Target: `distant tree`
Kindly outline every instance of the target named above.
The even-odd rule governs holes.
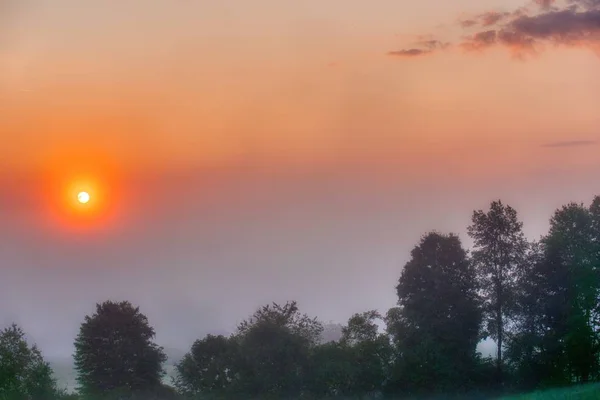
[[[378,336],[378,326],[375,321],[382,318],[378,311],[374,310],[369,311],[352,315],[348,321],[347,325],[342,328],[342,341],[351,345],[366,341],[374,341]]]
[[[45,362],[40,351],[36,345],[29,346],[25,338],[25,334],[21,328],[14,324],[0,332],[0,400],[26,400],[30,399],[41,400],[57,399],[59,395],[50,365]]]
[[[289,302],[282,306],[275,303],[262,307],[249,319],[244,321],[239,325],[236,333],[233,337],[239,347],[239,354],[235,370],[236,375],[235,386],[236,392],[245,394],[246,397],[259,396],[263,398],[272,398],[290,397],[301,393],[305,388],[305,379],[310,363],[310,351],[318,344],[322,330],[322,326],[317,320],[299,312],[296,302]]]
[[[231,386],[234,379],[235,363],[238,355],[235,341],[223,336],[207,335],[204,339],[195,341],[190,350],[176,366],[177,376],[175,381],[178,391],[183,394],[192,396],[207,395],[224,395]]]
[[[321,335],[320,342],[322,344],[332,342],[336,342],[340,340],[342,336],[343,325],[336,323],[328,323],[323,325],[323,331]]]
[[[381,392],[383,386],[388,375],[392,356],[392,348],[389,336],[383,333],[379,333],[379,328],[376,321],[384,319],[375,309],[366,312],[354,314],[343,329],[342,344],[348,347],[353,360],[353,370],[351,383],[349,389],[352,395],[360,397]]]
[[[480,301],[478,297],[475,272],[458,237],[452,234],[444,235],[435,232],[425,235],[411,253],[411,260],[405,265],[397,287],[400,308],[388,313],[389,329],[396,344],[396,359],[390,388],[403,388],[414,392],[423,391],[447,391],[465,388],[477,359],[476,347],[478,343],[481,318]]]
[[[472,225],[468,227],[468,233],[474,241],[474,249],[472,256],[479,278],[484,299],[483,308],[486,321],[486,332],[496,341],[497,349],[497,367],[498,381],[502,382],[502,375],[504,339],[507,332],[508,322],[515,312],[515,292],[518,267],[522,266],[528,245],[522,230],[523,223],[519,221],[516,210],[500,201],[493,201],[488,212],[480,210],[474,212],[472,218]]]
[[[86,316],[75,342],[74,360],[78,383],[83,394],[90,397],[103,397],[108,395],[133,396],[158,390],[162,387],[161,379],[164,373],[162,367],[167,358],[162,349],[153,342],[155,331],[149,324],[146,316],[140,312],[139,308],[126,301],[122,302],[107,301],[96,306],[96,312],[91,316]]]
[[[265,323],[271,323],[274,325],[287,327],[291,332],[302,337],[312,344],[318,344],[323,332],[323,324],[318,321],[316,317],[312,318],[305,314],[300,314],[296,301],[289,301],[283,306],[276,303],[260,307],[250,318],[241,322],[238,326],[236,335],[243,335],[252,329],[258,324]]]

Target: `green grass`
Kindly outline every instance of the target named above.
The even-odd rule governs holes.
[[[503,397],[497,400],[600,400],[600,383],[594,383],[596,384],[580,385],[571,387],[532,392],[532,393]]]

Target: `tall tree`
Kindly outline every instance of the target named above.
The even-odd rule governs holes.
[[[140,312],[139,308],[126,301],[120,302],[107,301],[96,305],[96,312],[90,316],[86,316],[75,342],[75,351],[74,358],[78,381],[81,390],[85,395],[102,397],[110,394],[119,393],[129,396],[161,389],[161,379],[164,373],[161,365],[167,358],[162,348],[152,342],[156,332],[149,324],[147,317]]]
[[[530,243],[523,265],[517,272],[517,278],[515,292],[515,312],[513,316],[513,329],[506,342],[505,360],[512,366],[516,374],[516,383],[525,389],[533,388],[545,381],[551,381],[553,374],[543,359],[544,341],[547,337],[547,322],[545,315],[549,291],[546,284],[547,272],[543,246],[538,242]]]
[[[411,252],[411,259],[404,267],[397,288],[399,309],[387,315],[393,322],[389,327],[395,340],[398,356],[395,365],[395,385],[415,391],[444,390],[459,389],[467,384],[466,380],[476,363],[476,347],[478,343],[481,320],[481,313],[477,289],[475,272],[459,239],[455,234],[445,235],[433,232],[424,236],[418,245]]]
[[[474,249],[472,256],[479,278],[484,301],[484,313],[486,321],[487,333],[496,341],[497,349],[497,367],[498,381],[502,382],[503,354],[504,339],[507,329],[507,323],[514,314],[515,310],[515,291],[518,267],[522,265],[528,245],[522,230],[523,223],[519,221],[516,210],[500,201],[493,201],[488,212],[481,210],[474,211],[472,218],[472,225],[468,227],[468,233],[474,241]]]
[[[556,211],[550,222],[550,231],[543,241],[545,247],[547,267],[550,273],[546,277],[550,289],[547,303],[555,306],[546,312],[550,316],[549,327],[555,336],[556,359],[563,359],[563,366],[566,366],[567,380],[587,381],[593,375],[598,373],[598,357],[600,350],[597,319],[598,301],[600,290],[599,266],[600,262],[599,242],[594,215],[597,199],[589,209],[581,204],[571,203]]]
[[[0,400],[24,400],[31,399],[48,400],[60,397],[49,364],[43,358],[39,349],[34,345],[30,346],[26,341],[24,330],[14,324],[0,332]]]

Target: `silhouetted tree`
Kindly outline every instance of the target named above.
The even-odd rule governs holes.
[[[379,333],[376,321],[383,318],[376,310],[354,314],[343,329],[342,344],[347,346],[353,360],[353,367],[351,384],[348,390],[355,396],[363,396],[380,392],[388,376],[392,355],[392,347],[388,335]]]
[[[411,391],[455,390],[465,388],[476,362],[476,348],[479,338],[481,319],[480,301],[478,297],[475,272],[458,237],[452,234],[444,235],[433,232],[423,237],[420,242],[411,252],[411,260],[405,265],[397,287],[400,311],[387,314],[392,323],[389,328],[396,344],[397,357],[395,364],[393,380],[396,388],[405,388]]]
[[[235,371],[236,377],[234,385],[236,391],[251,397],[255,396],[279,398],[284,397],[290,397],[300,394],[305,388],[305,379],[310,362],[311,349],[318,345],[323,327],[317,320],[299,312],[296,302],[289,302],[282,306],[275,303],[262,307],[249,319],[241,323],[232,339],[236,341],[239,351]]]
[[[352,345],[362,342],[375,340],[378,336],[378,327],[375,321],[382,318],[378,311],[374,310],[361,313],[357,313],[351,316],[346,326],[342,327],[342,336],[341,340],[345,343]]]
[[[555,336],[553,357],[562,367],[566,366],[566,380],[587,381],[598,372],[598,356],[600,348],[598,337],[597,311],[600,288],[599,266],[600,262],[599,239],[597,232],[594,212],[597,205],[596,198],[591,208],[587,208],[580,204],[571,203],[556,211],[550,222],[550,231],[543,241],[545,248],[546,276],[548,291],[546,314],[548,318],[548,327]]]
[[[543,246],[538,242],[530,244],[522,266],[517,272],[517,284],[515,290],[515,303],[516,307],[512,316],[514,324],[513,329],[506,341],[507,345],[505,358],[513,369],[515,376],[515,383],[523,388],[533,388],[548,379],[553,374],[546,367],[543,360],[544,344],[548,327],[545,312],[548,296],[547,286],[545,285],[547,273]]]
[[[305,379],[306,379],[307,391],[312,397],[319,398],[326,398],[340,396],[352,396],[352,386],[356,368],[354,354],[349,346],[338,341],[331,341],[314,347],[311,352],[310,362]]]
[[[235,341],[223,336],[207,335],[204,339],[195,341],[190,350],[176,366],[177,375],[176,380],[176,386],[180,393],[193,396],[205,395],[218,396],[224,396],[226,392],[230,388],[235,377],[234,373],[238,354]]]
[[[484,302],[483,308],[486,321],[486,332],[496,341],[497,349],[497,365],[498,381],[502,382],[502,374],[504,338],[507,330],[507,322],[515,313],[515,291],[518,267],[522,266],[527,247],[527,242],[522,230],[522,224],[518,219],[516,210],[500,201],[493,201],[487,213],[481,210],[475,211],[472,217],[472,225],[468,227],[468,233],[474,241],[474,250],[472,256],[480,281]]]
[[[161,380],[163,373],[162,365],[166,358],[163,349],[152,342],[156,331],[149,325],[147,317],[129,302],[117,302],[107,301],[96,306],[96,312],[91,316],[86,316],[75,342],[75,351],[74,358],[78,381],[81,391],[85,396],[102,397],[109,395],[134,396],[146,393],[154,393],[162,387]]]
[[[312,344],[317,344],[320,340],[323,331],[323,327],[322,323],[318,321],[316,317],[312,318],[305,314],[300,314],[296,301],[291,301],[282,306],[276,303],[260,307],[250,318],[241,322],[238,326],[236,334],[242,336],[257,325],[263,323],[271,323],[274,325],[287,327],[291,332],[302,337]]]
[[[0,332],[0,399],[5,400],[48,400],[58,398],[60,394],[56,387],[56,382],[53,377],[51,367],[44,360],[40,351],[36,345],[29,346],[25,338],[25,334],[21,328],[14,324]]]

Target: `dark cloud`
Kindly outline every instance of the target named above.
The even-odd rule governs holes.
[[[533,16],[523,15],[514,17],[507,23],[494,30],[483,31],[470,36],[461,46],[470,50],[480,50],[496,44],[504,45],[514,52],[519,53],[535,51],[536,45],[548,42],[555,44],[578,45],[591,47],[600,45],[600,10],[592,10],[579,12],[572,9],[565,9],[558,11],[548,11]]]
[[[504,30],[498,31],[498,42],[503,45],[510,49],[514,56],[521,58],[526,54],[533,54],[537,52],[538,43],[534,39],[523,34],[519,32]]]
[[[519,8],[511,12],[504,12],[492,11],[481,14],[476,17],[459,21],[461,27],[467,29],[477,26],[485,29],[468,35],[458,46],[469,51],[481,51],[494,46],[501,46],[506,48],[514,55],[520,58],[526,54],[533,54],[544,48],[547,44],[586,47],[595,50],[600,56],[600,0],[569,0],[559,9],[557,0],[533,0],[537,6],[537,11],[524,7]],[[389,53],[396,55],[413,56],[427,54],[441,47],[428,47],[420,45],[406,50]]]
[[[496,30],[489,30],[487,31],[479,32],[471,36],[464,42],[460,45],[466,50],[473,51],[481,50],[496,44],[497,38],[497,34]]]
[[[510,27],[514,31],[532,38],[550,40],[557,42],[564,43],[575,40],[591,40],[600,41],[600,10],[594,10],[582,12],[578,12],[570,10],[562,10],[545,13],[535,16],[526,16],[515,19],[511,22]]]
[[[584,146],[595,145],[599,142],[591,140],[574,140],[572,141],[564,141],[552,142],[542,145],[542,147],[552,148],[561,147],[575,147]]]

